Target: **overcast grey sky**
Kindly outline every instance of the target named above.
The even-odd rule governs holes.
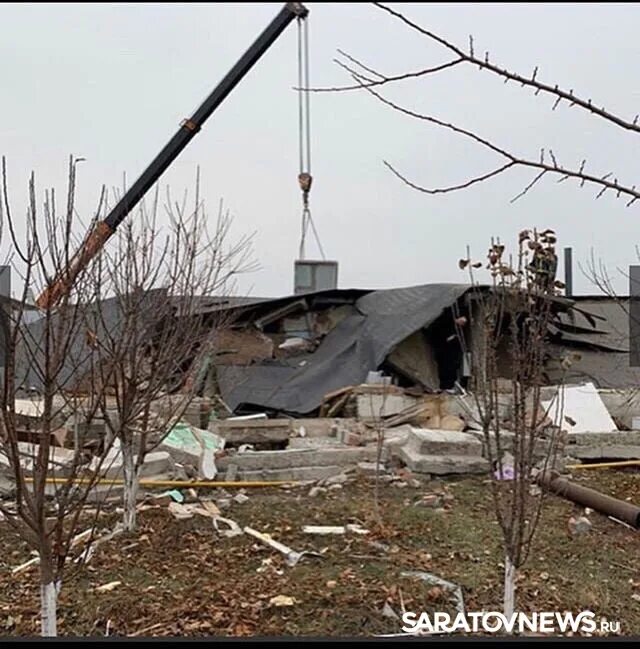
[[[120,186],[124,172],[132,182],[279,10],[280,3],[138,4],[1,4],[0,9],[0,153],[7,156],[16,211],[23,211],[28,173],[35,169],[39,187],[64,188],[69,153],[88,159],[79,169],[79,209],[89,219],[102,185]],[[575,262],[585,262],[592,248],[618,278],[615,268],[635,263],[640,204],[629,208],[610,194],[594,201],[594,190],[547,180],[513,206],[509,201],[532,177],[517,171],[467,191],[447,196],[425,196],[401,184],[381,163],[386,158],[417,182],[431,186],[453,183],[490,169],[497,160],[463,139],[392,112],[365,93],[316,94],[312,98],[313,173],[312,210],[327,256],[340,262],[340,287],[390,287],[441,281],[466,281],[457,264],[467,245],[481,255],[492,234],[510,242],[523,226],[554,227],[561,246],[573,245]],[[236,233],[256,231],[255,247],[261,270],[241,280],[241,291],[255,295],[281,295],[291,291],[300,230],[300,196],[297,183],[296,27],[292,24],[210,119],[201,132],[160,180],[178,195],[191,186],[197,164],[201,166],[204,190],[212,215],[221,196],[234,215]],[[394,5],[418,22],[464,46],[473,33],[477,51],[491,50],[492,59],[525,74],[539,66],[539,79],[564,85],[629,118],[639,112],[640,6],[636,4],[408,4]],[[562,163],[577,164],[586,156],[593,172],[613,172],[632,185],[640,168],[637,137],[564,105],[551,113],[552,101],[468,67],[393,88],[389,95],[408,106],[459,124],[533,158],[541,147],[552,147]],[[339,47],[390,74],[447,61],[446,54],[370,4],[308,3],[313,86],[342,85],[350,80],[332,61]],[[576,270],[576,291],[596,292]],[[626,291],[626,280],[619,278],[618,289]]]

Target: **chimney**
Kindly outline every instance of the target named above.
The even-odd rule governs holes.
[[[572,278],[572,247],[564,247],[564,254],[565,294],[567,297],[571,297],[573,295]]]

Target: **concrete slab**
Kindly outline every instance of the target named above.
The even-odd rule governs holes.
[[[640,431],[621,431],[610,433],[584,433],[570,434],[568,443],[566,447],[566,453],[572,457],[579,459],[599,460],[604,458],[613,460],[640,459]]]
[[[297,438],[292,438],[289,442],[287,449],[313,449],[336,448],[349,448],[348,446],[334,437],[313,437],[309,438],[305,437],[301,437]]]
[[[216,463],[220,472],[225,471],[229,465],[233,464],[237,465],[239,474],[246,471],[273,470],[314,466],[346,466],[355,465],[359,462],[375,459],[376,447],[345,447],[343,448],[303,449],[296,449],[277,451],[263,451],[239,453],[218,459]]]
[[[284,480],[299,481],[314,481],[323,479],[343,473],[345,468],[344,466],[312,466],[292,468],[276,469],[267,469],[252,471],[243,471],[239,472],[236,479],[245,481],[280,481]]]
[[[479,456],[459,455],[423,455],[416,452],[416,450],[407,446],[399,449],[399,456],[414,473],[439,475],[487,473],[489,469],[489,464],[487,460]]]
[[[613,444],[609,445],[572,445],[568,447],[567,452],[572,457],[583,460],[599,460],[603,459],[618,460],[623,460],[640,459],[640,446]]]
[[[381,417],[386,417],[397,414],[410,407],[416,405],[417,399],[408,395],[390,394],[361,394],[357,396],[357,413],[359,418],[365,420],[375,420]]]
[[[586,445],[595,444],[612,444],[635,445],[640,446],[640,431],[618,431],[616,432],[587,432],[575,434],[570,432],[568,435],[568,448],[574,444]]]
[[[383,430],[384,438],[383,446],[391,450],[399,447],[405,444],[408,440],[412,430],[411,426],[407,424],[399,426],[385,429]]]
[[[294,419],[291,423],[294,435],[300,436],[302,431],[304,431],[304,438],[319,438],[336,437],[337,428],[350,429],[355,429],[357,426],[357,420],[352,418],[301,418],[299,419]]]
[[[501,448],[503,452],[513,452],[515,435],[512,431],[501,431]],[[551,440],[545,439],[539,439],[536,444],[534,451],[534,458],[539,459],[544,457],[549,453]],[[483,433],[474,431],[470,432],[483,444],[483,456],[487,458],[489,454]],[[493,433],[490,440],[492,455],[494,458],[497,451],[497,444]],[[563,454],[563,448],[558,438],[556,450],[557,454]]]
[[[472,434],[455,431],[422,429],[412,428],[406,446],[419,454],[426,455],[455,455],[482,456],[482,443]]]
[[[161,474],[170,473],[174,466],[174,461],[168,452],[164,451],[156,451],[146,455],[145,460],[140,472],[140,477],[150,477],[154,475]],[[114,456],[109,456],[104,460],[100,469],[100,475],[105,478],[110,479],[121,479],[124,475],[122,457],[120,453]],[[98,463],[95,459],[90,465],[90,469],[94,470],[98,467]]]
[[[280,442],[285,441],[294,436],[293,432],[292,419],[264,419],[260,420],[217,420],[209,425],[210,431],[218,434],[224,438],[226,447],[237,446],[241,444],[254,444],[270,442]]]

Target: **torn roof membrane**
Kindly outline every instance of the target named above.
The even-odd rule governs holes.
[[[234,367],[218,368],[218,379],[225,402],[234,410],[241,405],[294,414],[309,414],[320,406],[325,394],[348,385],[357,385],[364,381],[369,371],[377,369],[394,347],[414,332],[429,325],[473,287],[467,284],[431,284],[404,288],[372,291],[354,301],[357,312],[344,318],[325,337],[315,352],[302,359],[298,357],[277,364],[267,363],[240,368]]]

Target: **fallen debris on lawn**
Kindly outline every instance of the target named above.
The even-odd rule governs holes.
[[[313,556],[321,558],[323,557],[320,553],[309,551],[298,552],[262,533],[249,527],[245,527],[244,532],[257,539],[263,543],[282,553],[288,566],[293,567],[305,556]]]
[[[216,531],[220,534],[228,538],[232,538],[239,535],[243,534],[242,530],[236,522],[232,520],[218,515],[213,517],[213,525]],[[217,523],[222,523],[228,526],[228,529],[221,529]]]
[[[108,583],[101,586],[95,588],[95,592],[100,593],[110,592],[122,584],[122,581],[113,581]]]
[[[556,472],[549,472],[539,475],[538,484],[549,491],[576,503],[595,510],[607,515],[613,515],[618,519],[636,528],[640,528],[640,508],[632,503],[619,500],[583,486],[571,482],[561,477]]]
[[[289,596],[281,595],[272,597],[269,601],[269,604],[278,607],[289,606],[293,606],[296,602],[295,598]]]
[[[437,576],[430,573],[418,571],[411,571],[409,572],[402,572],[400,576],[407,577],[413,577],[418,578],[428,583],[445,589],[452,592],[458,612],[464,614],[465,610],[461,586],[445,580]]]
[[[311,534],[325,535],[328,534],[336,534],[341,535],[350,532],[358,534],[368,534],[369,530],[363,528],[356,524],[349,524],[342,526],[311,526],[313,525],[303,526],[303,532]]]

